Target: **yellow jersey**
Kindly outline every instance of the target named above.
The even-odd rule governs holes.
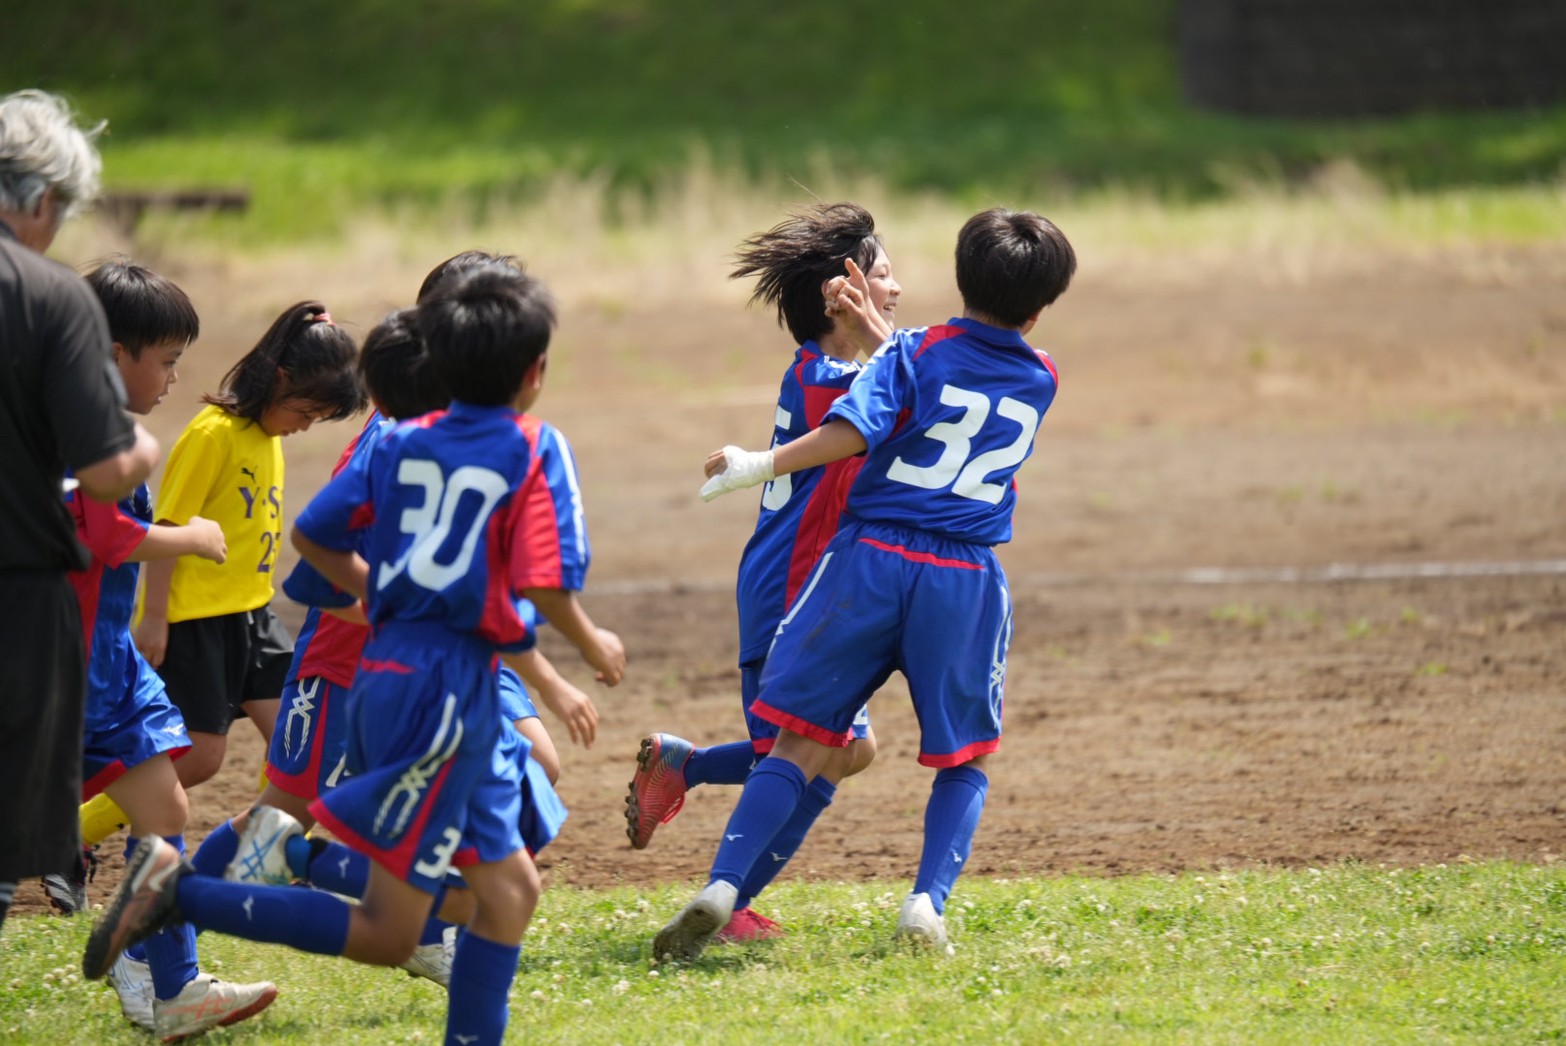
[[[198,514],[221,525],[227,544],[227,561],[220,565],[193,555],[176,559],[170,586],[167,620],[174,622],[249,611],[270,603],[274,590],[272,575],[282,540],[284,464],[280,437],[268,436],[257,423],[208,404],[189,423],[169,453],[156,499],[155,518],[183,526]]]

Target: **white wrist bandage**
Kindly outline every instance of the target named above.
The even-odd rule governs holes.
[[[704,501],[710,501],[723,494],[767,482],[774,478],[773,451],[746,451],[736,446],[730,445],[723,448],[726,464],[725,470],[709,478],[701,489],[700,494]]]

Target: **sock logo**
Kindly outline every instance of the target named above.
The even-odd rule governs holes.
[[[254,901],[253,896],[247,894],[246,898],[241,907],[243,908],[247,917],[247,921],[253,921],[253,905]]]
[[[780,863],[788,860],[788,856],[784,854],[780,854],[776,852],[771,852],[771,856],[774,862]]]
[[[339,863],[338,867],[340,875],[346,877],[351,858],[345,855]]]
[[[731,842],[743,837],[743,833],[735,834],[728,834],[726,833],[724,837],[726,840]]]
[[[453,1036],[457,1041],[464,1046],[471,1043],[478,1042],[479,1035],[465,1035],[458,1033],[454,1033]]]
[[[953,850],[952,855],[954,863],[961,864],[963,860],[963,858],[960,854]]]

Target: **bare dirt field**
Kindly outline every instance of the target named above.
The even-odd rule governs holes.
[[[1081,244],[1084,272],[1032,338],[1058,361],[1063,386],[1023,477],[1015,541],[1003,551],[1017,605],[1003,741],[972,863],[972,874],[1122,873],[1357,860],[1403,864],[1489,858],[1550,862],[1566,851],[1566,262],[1560,247],[1390,254],[1342,270],[1283,275],[1243,259],[1157,277],[1093,267],[1091,244]],[[623,836],[622,797],[641,735],[665,729],[708,744],[740,737],[732,575],[756,507],[748,493],[704,505],[696,497],[704,451],[725,442],[761,443],[789,345],[769,316],[728,303],[698,310],[566,296],[543,413],[572,437],[582,470],[596,560],[583,603],[627,642],[631,669],[620,689],[599,691],[573,653],[545,643],[556,662],[594,695],[604,722],[593,749],[572,748],[559,730],[569,826],[541,858],[551,882],[597,887],[700,877],[736,792],[702,787],[645,852],[631,852]],[[787,874],[840,879],[911,877],[918,859],[928,772],[914,763],[918,734],[899,679],[871,703],[882,757],[845,786]],[[196,401],[290,296],[240,311],[234,274],[169,268],[194,294],[209,328],[153,428],[171,441]],[[262,749],[249,725],[237,724],[225,772],[192,795],[193,838],[252,798]],[[351,433],[349,422],[289,440],[289,509],[302,507]],[[940,322],[956,308],[946,278],[918,290],[906,276],[903,323]],[[355,321],[372,324],[386,292],[364,298]],[[115,857],[91,889],[96,902],[117,877]],[[34,883],[19,894],[19,910],[42,907]]]

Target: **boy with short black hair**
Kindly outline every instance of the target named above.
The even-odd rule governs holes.
[[[144,483],[128,498],[111,506],[72,494],[67,498],[78,536],[93,558],[87,570],[70,575],[79,599],[87,643],[88,687],[84,741],[84,799],[104,793],[123,809],[131,830],[126,853],[134,852],[139,837],[160,837],[182,854],[188,801],[171,760],[186,754],[191,745],[182,716],[170,701],[160,678],[134,646],[130,629],[140,563],[191,554],[222,563],[227,551],[223,533],[215,522],[196,516],[183,526],[153,526],[151,497]],[[148,414],[177,380],[176,364],[199,332],[198,316],[187,295],[170,280],[140,265],[118,260],[104,263],[85,277],[104,308],[130,412]],[[169,927],[145,941],[145,963],[121,959],[111,977],[126,1017],[166,1042],[253,1015],[272,1003],[277,991],[271,983],[237,984],[221,982],[198,969],[194,933],[187,927]]]
[[[525,598],[538,606],[610,686],[624,675],[624,651],[616,636],[597,629],[562,582],[560,534],[538,523],[561,518],[537,453],[546,425],[524,413],[541,393],[554,311],[541,282],[494,266],[443,282],[435,298],[419,307],[418,323],[436,369],[455,397],[450,408],[396,427],[362,462],[335,476],[297,520],[293,539],[309,562],[338,587],[365,600],[373,632],[353,684],[347,778],[311,805],[311,812],[338,837],[374,858],[364,902],[357,906],[324,892],[223,881],[183,872],[170,848],[145,840],[129,863],[123,884],[89,939],[82,966],[87,977],[98,977],[120,948],[172,918],[238,936],[379,964],[398,964],[412,953],[449,868],[458,867],[474,897],[476,912],[458,941],[450,975],[446,1037],[476,1046],[502,1042],[521,941],[542,887],[519,830],[521,795],[516,762],[493,758],[500,706],[495,654],[527,646],[533,629],[518,608]],[[365,558],[354,552],[366,527]]]
[[[904,672],[921,726],[920,763],[937,770],[926,812],[924,848],[915,884],[900,913],[896,934],[945,950],[944,902],[969,853],[988,787],[983,760],[999,746],[1006,654],[1012,632],[1010,595],[992,546],[1010,540],[1016,470],[1031,452],[1038,425],[1056,394],[1054,363],[1022,341],[1044,309],[1065,291],[1075,270],[1075,253],[1059,229],[1038,214],[992,209],[973,216],[959,233],[956,258],[965,314],[943,326],[897,330],[816,430],[772,451],[750,452],[729,445],[708,457],[705,499],[862,452],[866,458],[848,498],[843,523],[777,630],[752,713],[782,728],[773,750],[751,773],[718,848],[707,887],[654,938],[654,959],[693,960],[730,918],[739,887],[801,801],[807,784],[835,749],[848,745],[854,714],[895,669]]]

